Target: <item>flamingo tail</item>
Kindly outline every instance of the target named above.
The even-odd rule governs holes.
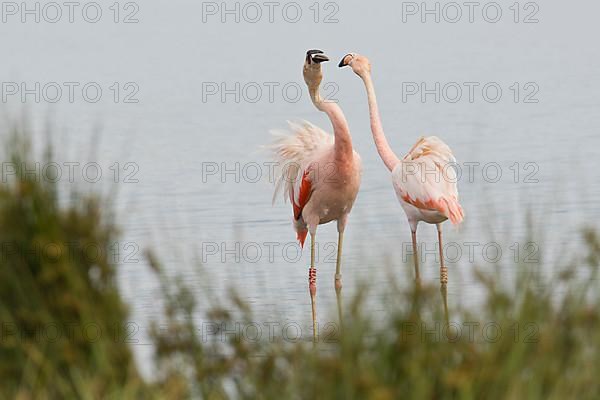
[[[298,230],[297,233],[297,239],[303,249],[304,245],[308,232],[307,228],[303,230]]]
[[[441,202],[442,204],[442,211],[450,220],[453,225],[459,225],[463,220],[464,216],[464,212],[459,202],[454,198],[446,199],[448,198],[443,198]]]

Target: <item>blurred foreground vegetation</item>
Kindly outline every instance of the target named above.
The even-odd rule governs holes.
[[[598,398],[600,394],[600,306],[597,273],[600,256],[600,239],[594,230],[584,230],[587,251],[582,257],[569,259],[568,255],[544,271],[556,270],[554,277],[542,276],[537,269],[524,265],[510,285],[501,277],[502,265],[492,275],[474,271],[487,294],[477,309],[451,309],[449,328],[444,324],[438,287],[404,290],[390,288],[386,319],[374,321],[363,307],[369,288],[347,302],[342,327],[322,336],[316,349],[307,341],[257,340],[225,335],[228,340],[205,342],[192,317],[196,312],[195,297],[182,281],[168,276],[160,262],[149,252],[146,257],[161,284],[164,309],[151,333],[155,345],[154,380],[141,378],[130,348],[121,335],[129,315],[116,283],[117,266],[102,251],[89,254],[90,249],[107,249],[119,236],[110,208],[97,197],[58,193],[58,185],[18,173],[0,184],[0,207],[0,398],[116,398],[204,398],[374,399],[423,398],[501,399],[508,398]],[[252,309],[234,293],[220,308],[212,309],[206,318],[219,324],[253,323]],[[16,140],[2,158],[17,165],[33,160],[25,140]],[[69,335],[55,333],[66,326],[71,327]],[[59,201],[60,196],[71,198],[67,203]]]

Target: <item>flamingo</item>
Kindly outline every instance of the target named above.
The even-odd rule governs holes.
[[[391,173],[393,186],[399,201],[408,219],[411,231],[415,274],[415,279],[418,285],[420,281],[416,234],[418,223],[422,221],[431,224],[435,224],[437,228],[440,260],[440,278],[445,314],[447,320],[447,293],[448,271],[444,263],[442,239],[442,223],[448,219],[455,225],[459,225],[463,220],[464,212],[458,200],[457,179],[455,167],[456,160],[449,146],[436,136],[420,137],[403,158],[399,159],[391,149],[384,135],[371,74],[371,66],[367,57],[354,53],[349,53],[339,62],[339,67],[349,66],[363,81],[366,88],[370,118],[370,126],[377,151],[385,165]]]
[[[309,291],[311,299],[313,330],[313,343],[317,342],[316,309],[316,287],[315,242],[317,226],[333,221],[337,221],[338,240],[335,281],[339,313],[341,317],[340,295],[342,286],[341,275],[341,264],[343,237],[348,218],[359,189],[361,178],[361,161],[357,152],[353,150],[352,142],[347,122],[341,109],[335,102],[321,99],[319,88],[323,76],[320,64],[330,60],[321,50],[309,50],[306,54],[303,69],[303,74],[312,102],[318,110],[327,114],[333,128],[333,136],[309,122],[289,123],[292,134],[282,135],[271,145],[280,173],[276,180],[273,202],[279,192],[283,191],[284,201],[289,198],[293,208],[293,225],[297,234],[297,238],[302,248],[309,232],[311,239],[310,247],[311,261],[309,271]]]

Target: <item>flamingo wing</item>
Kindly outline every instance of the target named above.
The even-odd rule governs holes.
[[[459,224],[464,219],[464,212],[458,200],[456,161],[450,149],[445,143],[435,136],[421,137],[395,168],[392,173],[393,184],[397,194],[400,199],[422,210],[438,211],[449,219],[454,224]]]
[[[296,221],[300,219],[302,211],[305,206],[308,202],[312,193],[312,182],[309,175],[311,170],[308,168],[302,172],[302,177],[299,183],[295,189],[292,186],[292,190],[290,192],[290,199],[293,207],[294,219]]]
[[[297,123],[289,122],[290,132],[273,132],[277,137],[276,141],[270,146],[277,164],[273,201],[281,191],[284,195],[284,199],[290,199],[293,208],[294,220],[294,226],[299,241],[302,247],[308,233],[307,226],[302,218],[302,211],[310,199],[314,189],[313,170],[312,165],[320,153],[332,147],[334,142],[333,136],[307,121]]]
[[[277,165],[277,172],[275,189],[273,197],[273,201],[281,191],[284,195],[284,199],[288,198],[293,201],[293,191],[299,191],[304,173],[309,170],[309,166],[320,152],[332,146],[334,141],[332,136],[318,127],[306,121],[298,123],[289,122],[291,132],[272,131],[278,138],[270,147],[274,154]]]

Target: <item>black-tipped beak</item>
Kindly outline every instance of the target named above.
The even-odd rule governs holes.
[[[324,52],[322,50],[314,49],[312,50],[308,50],[306,54],[309,55],[319,54],[323,54]]]
[[[316,63],[320,63],[329,61],[330,59],[326,56],[323,54],[317,54],[312,57],[312,61]]]
[[[319,63],[329,61],[328,57],[324,55],[322,50],[314,49],[312,50],[308,50],[306,54],[306,62],[309,64],[314,63]]]
[[[343,57],[338,65],[338,67],[342,68],[343,67],[347,66],[348,65],[345,61],[348,56],[351,56],[351,54],[348,54]]]

